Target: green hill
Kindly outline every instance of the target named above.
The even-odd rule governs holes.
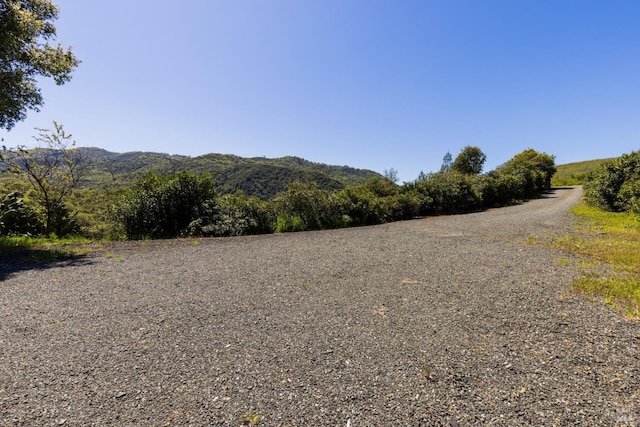
[[[206,172],[211,174],[220,193],[231,193],[241,190],[248,195],[253,195],[266,199],[286,189],[287,184],[295,180],[308,181],[315,181],[322,190],[336,190],[348,185],[363,183],[373,177],[381,177],[377,172],[345,166],[334,166],[313,162],[300,158],[290,156],[272,159],[259,157],[255,158],[246,158],[225,154],[211,154],[195,157],[148,152],[113,153],[99,148],[83,148],[78,148],[91,163],[90,171],[84,183],[85,186],[98,186],[121,187],[130,185],[132,181],[149,173],[164,174],[181,171],[200,173]]]
[[[595,169],[603,163],[613,159],[597,159],[587,161],[565,164],[556,166],[557,170],[556,174],[552,177],[552,186],[582,185],[584,179],[588,173]]]

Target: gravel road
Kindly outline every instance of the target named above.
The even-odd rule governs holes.
[[[522,205],[466,215],[435,217],[364,228],[233,238],[113,243],[91,253],[88,257],[52,264],[0,261],[0,426],[158,425],[235,426],[256,422],[261,426],[640,426],[640,323],[628,321],[604,305],[572,294],[569,283],[576,274],[569,254],[523,242],[528,237],[562,231],[572,220],[567,210],[581,199],[581,188],[565,188]]]

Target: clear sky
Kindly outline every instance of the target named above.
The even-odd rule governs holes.
[[[636,0],[196,0],[185,2],[160,0],[57,0],[62,12],[57,22],[59,42],[70,46],[82,61],[72,81],[60,87],[46,81],[41,84],[46,103],[40,113],[33,112],[10,132],[0,131],[5,145],[32,144],[35,127],[52,127],[53,119],[64,125],[80,146],[97,146],[114,152],[151,151],[194,156],[209,153],[227,153],[247,157],[296,155],[312,161],[382,171],[395,168],[402,182],[415,179],[420,172],[438,171],[447,150],[455,157],[465,145],[477,145],[487,154],[486,172],[528,147],[556,156],[556,164],[615,156],[640,149],[640,1]]]

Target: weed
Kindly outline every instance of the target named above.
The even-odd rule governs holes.
[[[244,425],[248,425],[253,426],[257,425],[260,421],[261,417],[258,412],[254,412],[253,410],[248,413],[244,415],[243,415],[242,419]]]
[[[432,379],[432,369],[431,365],[428,361],[424,361],[421,367],[421,373],[424,377],[428,379]]]

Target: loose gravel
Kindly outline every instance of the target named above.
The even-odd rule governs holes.
[[[0,426],[212,425],[237,426],[255,423],[262,426],[569,426],[640,426],[640,324],[625,319],[605,305],[573,294],[569,284],[576,274],[569,254],[525,242],[526,238],[562,231],[572,220],[567,210],[581,198],[581,188],[567,188],[518,206],[465,215],[437,217],[362,228],[235,238],[112,243],[84,258],[49,264],[0,260]]]

